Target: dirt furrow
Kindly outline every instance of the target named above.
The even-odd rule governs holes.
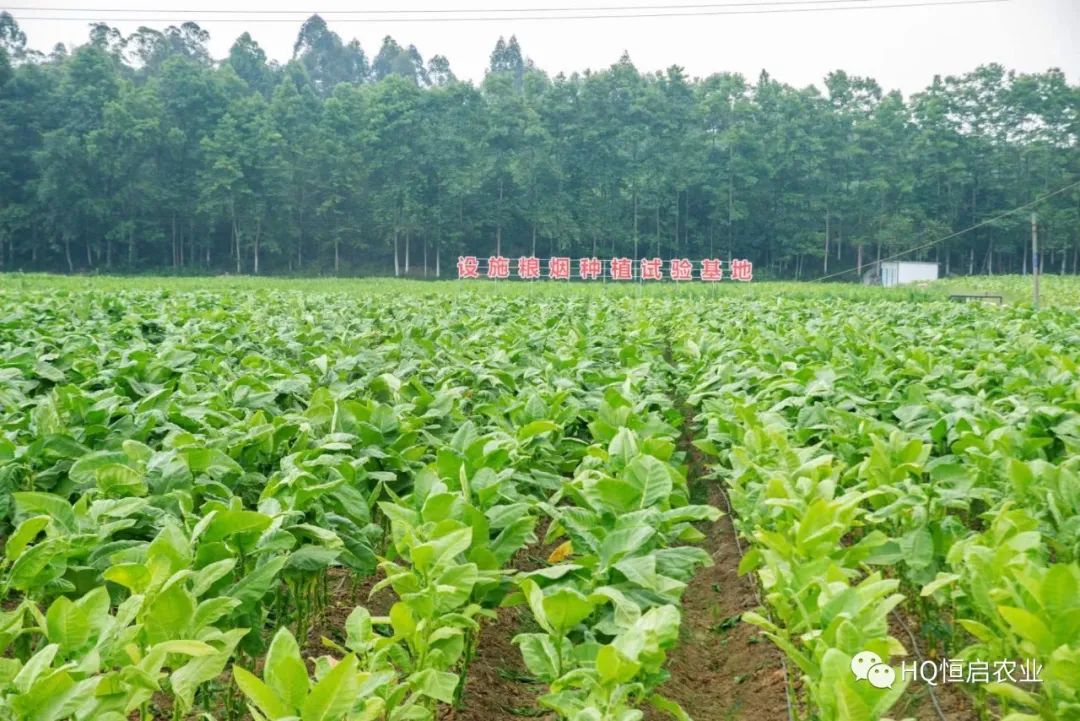
[[[701,526],[706,538],[701,545],[713,556],[714,565],[700,570],[685,591],[682,600],[683,618],[679,645],[669,653],[667,667],[672,676],[660,689],[661,693],[679,703],[695,721],[779,721],[788,718],[784,676],[779,652],[758,630],[740,620],[741,614],[757,606],[750,579],[739,577],[737,570],[740,559],[730,519],[725,515],[718,522]],[[724,508],[718,487],[711,484],[707,497],[709,503]],[[666,716],[648,709],[645,721],[659,721]]]

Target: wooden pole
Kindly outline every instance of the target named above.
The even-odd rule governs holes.
[[[825,237],[823,263],[823,271],[826,275],[828,272],[829,248],[830,244],[830,223],[829,225],[830,216],[829,211],[826,209],[825,218]]]
[[[1037,309],[1039,306],[1039,278],[1041,269],[1039,266],[1038,239],[1037,230],[1037,215],[1033,212],[1031,216],[1032,250],[1033,297],[1033,306]]]

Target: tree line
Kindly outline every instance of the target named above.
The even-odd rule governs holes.
[[[47,54],[31,50],[14,17],[0,12],[0,268],[95,272],[130,272],[448,275],[458,254],[748,258],[758,276],[808,278],[866,266],[879,258],[915,248],[910,258],[938,260],[945,274],[1027,272],[1030,255],[1029,216],[1013,214],[941,243],[933,242],[1080,179],[1080,91],[1057,68],[1030,75],[987,64],[961,76],[940,77],[911,97],[883,90],[873,79],[832,71],[820,87],[792,88],[763,71],[754,83],[732,72],[691,79],[678,65],[657,73],[641,73],[626,55],[608,69],[551,77],[525,58],[515,38],[498,40],[481,83],[459,81],[441,55],[428,58],[388,37],[371,60],[357,41],[345,42],[316,15],[302,24],[291,60],[278,65],[244,32],[220,62],[209,56],[208,34],[195,23],[125,35],[103,23],[91,26],[88,42],[70,50],[61,45]],[[1080,246],[1080,187],[1044,201],[1038,208],[1043,271],[1076,273]]]

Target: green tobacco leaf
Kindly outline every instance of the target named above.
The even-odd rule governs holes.
[[[519,645],[523,659],[529,672],[538,679],[546,683],[550,683],[560,676],[561,669],[568,667],[571,660],[569,653],[569,643],[564,644],[562,664],[554,643],[550,636],[546,634],[532,633],[534,634],[519,634],[513,638],[513,643]]]
[[[118,584],[127,588],[134,593],[141,593],[145,591],[151,579],[150,573],[142,563],[127,563],[112,566],[103,573],[104,579]]]
[[[671,472],[666,464],[653,456],[640,455],[627,465],[622,477],[634,487],[637,495],[635,506],[640,509],[663,506],[672,492],[673,486]]]
[[[89,693],[93,680],[86,680],[78,685],[68,670],[58,670],[41,676],[27,692],[14,697],[11,707],[15,712],[15,718],[27,721],[59,721],[69,716],[80,702],[80,692]]]
[[[628,555],[639,553],[656,534],[656,530],[650,526],[638,526],[616,530],[610,533],[603,539],[598,553],[602,566],[606,567],[616,563]]]
[[[648,699],[649,704],[654,708],[670,716],[678,721],[693,721],[688,713],[675,701],[658,693],[653,693]]]
[[[1054,564],[1049,569],[1044,577],[1040,591],[1042,604],[1046,611],[1052,618],[1071,612],[1080,607],[1080,570],[1076,565],[1062,564]]]
[[[212,586],[219,580],[224,577],[235,567],[237,559],[233,558],[227,558],[207,565],[195,572],[192,584],[192,594],[197,598],[203,595]]]
[[[94,473],[98,487],[105,496],[110,498],[137,497],[146,495],[148,489],[142,473],[125,465],[117,463],[110,463],[98,467]]]
[[[637,440],[633,432],[629,428],[620,427],[608,445],[608,455],[617,468],[625,467],[628,464],[638,455],[639,451]]]
[[[270,517],[257,511],[243,510],[226,510],[218,512],[205,531],[203,537],[204,542],[218,541],[237,534],[259,532],[264,530],[269,526],[271,521]]]
[[[22,693],[26,693],[42,674],[49,668],[60,649],[58,644],[52,643],[39,650],[26,662],[12,681],[12,686]]]
[[[303,546],[290,554],[284,568],[285,571],[298,571],[309,573],[320,571],[332,565],[341,553],[341,549],[330,549],[318,546]]]
[[[250,701],[267,717],[272,720],[279,719],[294,715],[293,709],[279,697],[275,694],[273,690],[256,676],[237,666],[233,666],[233,676],[239,688]]]
[[[302,707],[309,691],[309,681],[307,669],[302,659],[299,647],[293,635],[286,628],[282,628],[275,634],[267,652],[263,674],[264,679],[276,695],[294,708]]]
[[[285,557],[277,557],[271,559],[246,575],[223,594],[241,602],[241,608],[255,604],[263,598],[275,582],[286,561]]]
[[[338,721],[352,708],[361,685],[361,680],[357,673],[358,669],[358,662],[355,656],[351,654],[341,660],[312,688],[300,714],[302,721]]]
[[[409,680],[410,684],[421,694],[430,698],[449,704],[454,701],[454,696],[459,680],[457,674],[428,668],[418,672],[412,675]]]
[[[248,633],[246,628],[227,630],[217,642],[221,648],[214,649],[211,645],[209,653],[202,652],[189,654],[191,658],[171,674],[169,681],[174,694],[182,709],[186,711],[191,710],[194,704],[196,690],[201,686],[217,678],[221,675],[239,642]]]
[[[29,543],[35,539],[38,534],[48,526],[51,520],[49,515],[32,516],[21,522],[7,540],[5,546],[5,555],[8,560],[14,560],[20,555]]]
[[[73,463],[68,472],[69,477],[74,483],[84,486],[93,486],[97,481],[96,470],[107,466],[126,463],[129,459],[125,453],[113,451],[95,451],[80,458]]]
[[[629,682],[640,671],[641,665],[625,656],[613,645],[604,645],[598,650],[596,658],[596,669],[602,682],[606,684],[616,684]]]
[[[560,635],[564,635],[573,627],[587,618],[592,613],[594,606],[590,600],[575,589],[562,588],[549,595],[545,595],[542,601],[544,616],[553,629]]]
[[[46,614],[46,634],[49,641],[59,645],[64,654],[69,654],[82,648],[90,638],[91,630],[89,620],[84,610],[62,595],[51,604]]]
[[[558,425],[552,421],[548,420],[537,420],[526,424],[518,429],[517,436],[518,441],[522,442],[538,435],[551,432],[558,430]]]
[[[491,543],[490,548],[500,566],[505,565],[516,552],[521,549],[532,535],[538,519],[530,514],[521,517],[502,528],[497,537]]]
[[[406,603],[400,601],[393,604],[389,612],[389,617],[396,636],[407,637],[411,636],[416,632],[417,622],[411,609]]]
[[[43,541],[31,547],[20,554],[13,564],[9,572],[9,583],[13,588],[24,591],[28,591],[37,586],[39,577],[46,569],[53,560],[63,555],[67,549],[67,542],[63,539],[57,538]]]
[[[1040,704],[1038,697],[1021,689],[1014,685],[1003,683],[990,683],[983,686],[987,692],[1008,700],[1025,707],[1033,709],[1037,709]]]
[[[1004,606],[999,606],[998,611],[1014,632],[1022,638],[1033,643],[1039,651],[1048,653],[1053,650],[1056,644],[1053,634],[1042,619],[1029,611],[1020,608]]]
[[[189,591],[185,588],[183,583],[174,583],[162,592],[157,594],[148,605],[143,617],[148,640],[153,643],[184,637],[195,615],[195,602]]]
[[[925,598],[932,595],[937,591],[945,587],[953,584],[962,577],[957,574],[951,574],[939,573],[935,580],[925,585],[922,589],[920,595]]]
[[[210,655],[216,653],[217,649],[210,645],[201,641],[191,640],[172,640],[170,641],[164,641],[154,646],[153,649],[162,653],[169,654],[180,654],[192,657],[200,657]]]
[[[53,494],[37,492],[14,492],[12,497],[20,514],[47,515],[58,525],[70,534],[78,531],[73,508],[65,499]]]

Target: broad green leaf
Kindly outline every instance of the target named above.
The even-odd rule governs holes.
[[[628,464],[623,473],[623,478],[633,486],[637,494],[636,507],[643,509],[664,506],[673,489],[671,472],[665,463],[652,456],[640,455]]]
[[[96,470],[110,465],[123,464],[129,461],[129,457],[124,453],[113,451],[95,451],[80,458],[73,463],[68,472],[69,478],[75,483],[82,486],[93,486],[97,481]]]
[[[558,633],[562,635],[587,618],[592,612],[594,607],[590,600],[575,589],[564,588],[556,591],[549,595],[545,595],[542,602],[544,615],[551,627]]]
[[[143,564],[135,563],[126,563],[112,566],[103,573],[104,579],[125,587],[134,593],[141,593],[145,591],[151,579],[150,573]]]
[[[606,684],[614,684],[627,683],[637,674],[641,667],[639,663],[627,658],[614,645],[604,645],[599,650],[596,657],[596,669],[602,682]]]
[[[520,647],[522,657],[529,672],[542,682],[549,683],[555,680],[560,675],[563,668],[569,667],[571,660],[569,653],[569,642],[564,645],[561,665],[560,656],[551,637],[546,634],[532,633],[528,634],[518,634],[512,641]]]
[[[11,494],[21,514],[47,515],[62,528],[70,533],[75,533],[77,529],[74,510],[66,500],[55,494],[35,492],[16,492]]]
[[[399,601],[393,604],[389,612],[389,616],[396,635],[403,637],[408,637],[416,632],[417,622],[413,613],[408,604]]]
[[[9,561],[16,559],[36,536],[49,525],[51,519],[49,515],[32,516],[21,522],[7,540],[5,546],[5,555]]]
[[[526,424],[518,429],[517,436],[518,441],[522,442],[538,435],[551,432],[558,429],[558,425],[550,420],[537,420]]]
[[[203,534],[203,541],[207,543],[224,539],[237,534],[259,532],[266,529],[271,521],[270,517],[256,511],[244,510],[227,510],[218,512]]]
[[[420,671],[412,675],[409,680],[410,684],[421,694],[430,698],[449,704],[454,701],[454,695],[459,679],[456,674],[428,668]]]
[[[48,641],[57,644],[66,655],[81,649],[90,638],[91,630],[89,620],[83,609],[62,595],[51,604],[46,614],[46,625]]]
[[[309,684],[307,669],[301,657],[299,646],[291,633],[282,627],[275,635],[267,652],[263,674],[265,681],[278,697],[284,700],[294,708],[301,708],[308,694]]]
[[[202,652],[188,654],[192,657],[170,675],[169,682],[174,694],[182,709],[187,711],[193,708],[197,688],[217,678],[222,674],[238,643],[247,633],[247,629],[240,628],[226,631],[217,642],[221,648],[215,649],[211,648],[211,653]]]
[[[923,587],[920,594],[924,598],[932,595],[940,589],[953,584],[961,578],[958,574],[951,574],[939,573],[936,579]]]
[[[1056,646],[1053,634],[1041,618],[1024,609],[1006,606],[999,606],[998,611],[1014,632],[1022,638],[1033,643],[1038,650],[1048,652]]]
[[[101,466],[96,469],[94,474],[97,482],[97,486],[106,497],[116,497],[141,496],[146,495],[148,489],[144,479],[142,473],[125,465],[117,463],[111,463]]]
[[[270,589],[275,582],[286,561],[285,557],[277,557],[271,559],[247,574],[239,581],[228,589],[224,595],[237,599],[244,606],[249,606],[261,600]]]
[[[351,709],[361,685],[361,680],[357,673],[358,665],[356,657],[350,654],[337,663],[311,690],[300,714],[302,721],[335,721],[342,718]]]
[[[62,538],[54,538],[45,540],[25,550],[16,558],[9,571],[9,583],[13,588],[23,591],[29,591],[37,585],[39,576],[55,559],[62,557],[67,549],[67,542]]]
[[[233,675],[237,685],[247,698],[268,718],[272,720],[281,719],[295,714],[294,710],[274,693],[272,689],[254,675],[237,666],[233,666]]]
[[[659,711],[665,713],[678,721],[693,721],[687,713],[677,702],[669,698],[658,693],[653,693],[648,699],[649,704]]]

